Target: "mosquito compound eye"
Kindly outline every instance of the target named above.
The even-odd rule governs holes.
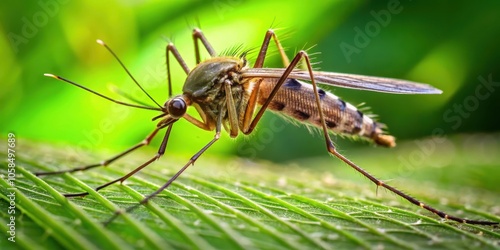
[[[182,117],[185,113],[187,108],[186,102],[181,98],[173,98],[168,104],[167,109],[169,114],[174,118],[178,118]]]

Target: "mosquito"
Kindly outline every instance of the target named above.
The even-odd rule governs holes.
[[[266,110],[278,112],[303,123],[310,124],[320,129],[324,137],[327,151],[363,175],[379,187],[383,187],[414,204],[435,214],[441,218],[467,224],[494,225],[499,222],[466,219],[447,214],[423,203],[373,176],[339,152],[332,141],[331,134],[352,135],[367,139],[378,145],[389,147],[395,147],[395,138],[385,133],[383,124],[375,121],[352,105],[342,100],[338,97],[318,87],[318,83],[338,87],[397,94],[439,94],[443,92],[429,85],[396,79],[349,74],[314,71],[307,52],[302,50],[290,61],[275,32],[271,28],[267,31],[253,67],[249,65],[245,52],[238,56],[217,54],[200,29],[194,28],[192,35],[195,51],[196,65],[193,69],[189,68],[173,43],[166,45],[166,62],[169,97],[162,106],[148,94],[136,80],[113,51],[101,40],[96,41],[109,51],[135,83],[156,106],[126,103],[106,96],[60,76],[49,74],[44,75],[68,83],[120,105],[161,112],[151,120],[157,121],[155,129],[140,142],[125,151],[98,163],[71,169],[49,172],[37,172],[36,176],[51,175],[81,171],[107,166],[137,149],[149,144],[161,129],[166,129],[161,143],[156,155],[124,176],[94,188],[98,191],[115,183],[123,182],[159,158],[165,153],[169,137],[174,124],[182,118],[202,130],[215,131],[214,138],[192,156],[184,166],[156,191],[146,196],[136,205],[117,211],[105,224],[109,223],[122,213],[129,212],[146,203],[167,188],[191,165],[220,138],[223,128],[233,137],[237,137],[240,132],[247,136],[253,132]],[[171,54],[175,58],[187,75],[181,94],[172,96],[171,65]],[[284,64],[284,68],[262,68],[272,39]],[[200,54],[200,41],[211,58],[202,61]],[[189,106],[193,106],[199,115],[199,119],[186,113]],[[67,197],[87,196],[89,192],[63,194]],[[297,67],[302,61],[307,69],[301,69]]]

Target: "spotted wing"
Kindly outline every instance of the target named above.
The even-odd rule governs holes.
[[[356,89],[388,93],[401,94],[440,94],[442,91],[429,85],[403,80],[388,78],[349,74],[340,73],[315,71],[314,74],[315,81],[319,83],[338,87]],[[285,70],[284,68],[250,68],[242,72],[243,77],[281,78]],[[310,76],[308,71],[302,70],[293,70],[287,78],[310,81]]]

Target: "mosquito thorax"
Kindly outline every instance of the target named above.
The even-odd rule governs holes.
[[[211,101],[211,99],[215,97],[220,90],[223,82],[228,80],[232,82],[239,82],[240,78],[239,73],[246,65],[246,60],[235,57],[215,57],[200,63],[189,73],[183,87],[183,93],[189,96],[195,101]]]

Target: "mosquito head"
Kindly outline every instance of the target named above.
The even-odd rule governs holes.
[[[165,112],[171,117],[175,119],[180,119],[186,112],[188,105],[188,104],[184,96],[180,95],[170,98],[164,105],[164,112]]]

